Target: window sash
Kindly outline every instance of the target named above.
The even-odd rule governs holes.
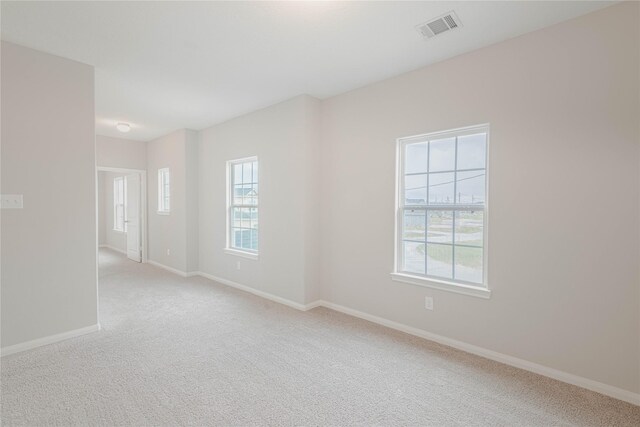
[[[158,212],[168,213],[170,210],[170,173],[168,168],[158,169]]]
[[[248,195],[243,192],[241,197],[237,197],[236,189],[243,191],[248,188],[251,192],[258,188],[259,182],[257,169],[258,167],[258,161],[256,157],[228,162],[228,206],[227,215],[228,219],[227,232],[228,248],[253,254],[258,254],[259,240],[258,234],[259,226],[259,193]],[[250,212],[250,218],[245,218],[241,217],[239,222],[235,215],[239,211],[241,216],[246,211]],[[249,176],[245,169],[248,165],[251,169]],[[235,172],[239,171],[239,176]],[[239,199],[239,203],[235,201]],[[255,215],[251,215],[252,211]]]
[[[399,224],[398,249],[398,272],[426,278],[432,278],[438,280],[450,281],[470,286],[481,287],[486,287],[485,271],[486,267],[485,259],[486,255],[485,248],[486,230],[486,218],[484,209],[463,209],[458,207],[446,210],[442,209],[431,209],[427,207],[413,208],[407,207],[399,210],[398,222]],[[483,212],[482,227],[482,245],[467,244],[457,240],[457,214],[465,212]],[[482,263],[482,273],[481,282],[461,279],[460,276],[465,276],[458,271],[458,269],[464,270],[464,266],[457,263],[458,250],[455,248],[467,248],[468,252],[477,250],[481,251]],[[452,212],[451,223],[450,227],[451,231],[450,237],[447,241],[441,242],[434,240],[429,236],[430,228],[428,213],[430,211],[445,211]],[[434,246],[451,248],[450,274],[444,275],[429,274],[429,256],[427,252],[429,248]],[[425,252],[422,264],[424,273],[413,270],[405,269],[405,252],[404,247],[405,243],[414,243],[422,246]],[[410,238],[404,237],[407,230],[407,225],[405,221],[405,213],[419,211],[424,213],[424,231],[422,237]]]
[[[430,279],[479,288],[487,289],[487,222],[486,207],[488,199],[488,179],[487,174],[488,166],[487,161],[488,155],[489,133],[488,126],[480,126],[458,131],[450,131],[399,139],[398,144],[398,185],[397,198],[396,263],[395,272]],[[426,171],[419,172],[405,173],[406,161],[406,145],[425,142],[455,137],[455,160],[454,169],[431,172],[428,167]],[[475,168],[457,169],[458,161],[458,138],[463,136],[485,133],[485,159],[484,168]],[[460,212],[482,212],[482,246],[464,244],[456,241],[456,218]],[[465,172],[484,172],[484,199],[482,203],[455,203],[458,193],[458,174]],[[456,247],[480,251],[482,258],[482,275],[480,283],[456,278]],[[428,211],[448,211],[453,213],[451,243],[429,242],[427,223]],[[454,203],[431,204],[430,195],[429,179],[434,175],[446,173],[453,174],[452,182],[454,187],[453,191]],[[451,277],[446,277],[430,274],[427,265],[429,257],[427,245],[431,246],[438,245],[451,248]],[[424,203],[407,203],[407,194],[405,190],[405,176],[414,176],[417,175],[426,175],[426,198]],[[412,271],[408,271],[405,267],[405,242],[424,245],[424,273]],[[424,213],[425,221],[423,241],[421,236],[416,239],[405,239],[405,215],[406,211],[419,211]],[[429,151],[432,144],[427,144],[427,159],[429,159]]]

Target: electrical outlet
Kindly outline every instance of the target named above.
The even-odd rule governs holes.
[[[167,249],[167,254],[169,257],[170,253],[170,249]]]
[[[427,296],[425,298],[425,309],[429,310],[433,310],[433,297]]]
[[[236,266],[237,270],[240,270],[241,268],[241,262],[239,261],[237,261]]]
[[[23,209],[23,195],[2,194],[0,198],[1,202],[1,209]]]

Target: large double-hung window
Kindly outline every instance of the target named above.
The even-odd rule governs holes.
[[[258,239],[258,205],[259,195],[258,162],[257,156],[228,162],[228,227],[227,250],[250,257],[257,257],[259,244]]]
[[[486,277],[487,181],[487,152],[489,129],[487,124],[468,128],[398,139],[398,180],[396,262],[394,279],[408,281],[413,283],[482,296],[488,296]]]

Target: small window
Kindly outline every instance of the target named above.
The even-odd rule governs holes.
[[[114,178],[113,185],[114,225],[113,226],[114,231],[125,232],[127,228],[126,215],[126,177],[118,177]]]
[[[398,176],[396,274],[419,280],[417,284],[426,284],[433,280],[443,283],[469,288],[486,288],[487,164],[488,126],[482,126],[399,139],[398,143],[399,165]]]
[[[164,214],[168,214],[170,211],[170,177],[169,168],[158,169],[158,213]]]
[[[227,249],[244,252],[250,255],[257,255],[259,246],[258,237],[259,220],[258,209],[259,191],[258,168],[258,161],[256,157],[252,157],[228,162],[228,209],[227,213],[228,219],[228,228]]]

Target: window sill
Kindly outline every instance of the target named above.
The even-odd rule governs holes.
[[[169,215],[170,213],[170,211],[157,211],[157,214],[160,215]]]
[[[224,252],[228,254],[254,260],[258,260],[259,258],[257,253],[252,253],[239,250],[236,249],[224,248]]]
[[[125,233],[125,231],[123,230],[113,229],[112,231],[116,233],[126,234]]]
[[[489,289],[444,281],[416,276],[400,273],[391,273],[392,280],[405,283],[451,292],[487,299],[489,299],[491,295],[491,291]]]

